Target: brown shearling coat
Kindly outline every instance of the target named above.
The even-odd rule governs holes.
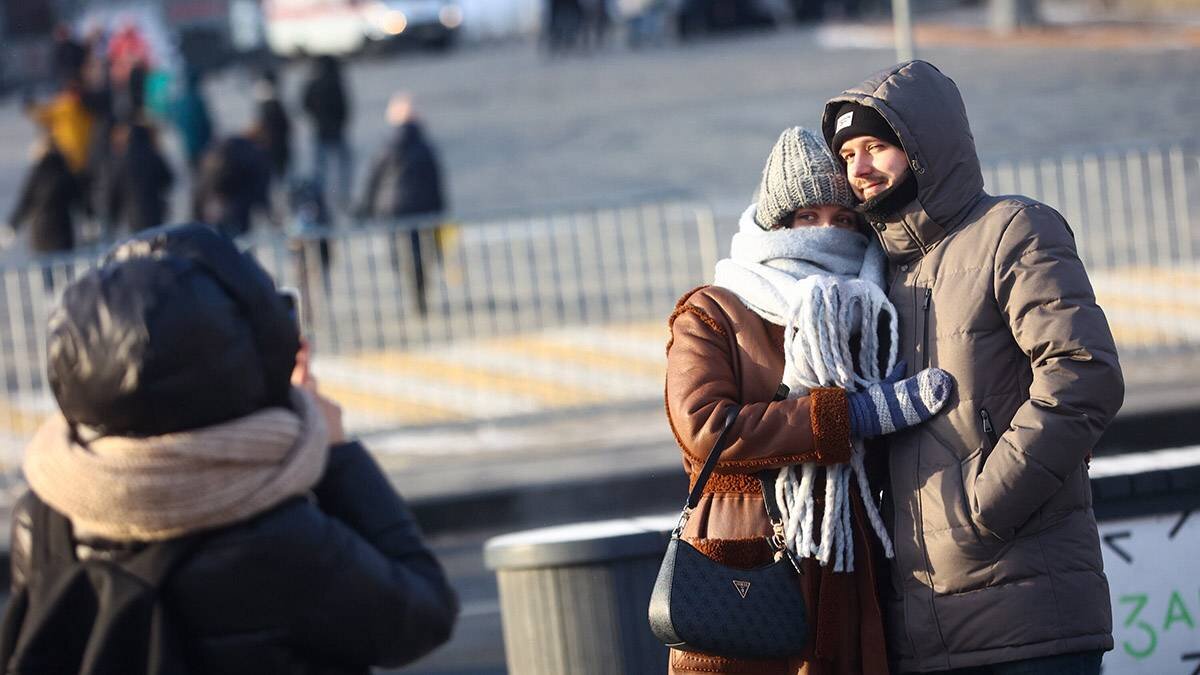
[[[813,460],[826,465],[848,461],[850,452],[848,408],[843,389],[815,389],[810,395],[793,400],[773,401],[783,373],[783,328],[766,322],[726,289],[709,286],[684,294],[671,318],[671,339],[667,351],[666,407],[669,421],[683,454],[684,468],[694,482],[721,428],[728,406],[744,404],[730,432],[732,438],[682,536],[711,558],[732,566],[747,568],[770,562],[772,553],[764,538],[771,532],[755,472]],[[835,574],[808,558],[803,561],[802,587],[812,635],[805,657],[788,660],[741,660],[671,650],[670,675],[725,673],[743,675],[881,675],[887,672],[882,620],[877,597],[874,535],[858,500],[852,498],[856,572]]]
[[[889,296],[899,313],[901,354],[912,372],[931,365],[947,370],[956,380],[954,393],[939,415],[926,423],[886,437],[890,480],[883,511],[897,549],[885,595],[889,648],[901,672],[927,672],[1112,648],[1110,599],[1099,546],[1086,458],[1122,403],[1124,387],[1113,339],[1063,217],[1051,208],[1028,198],[988,196],[957,85],[931,65],[917,60],[888,69],[829,101],[822,125],[827,140],[833,136],[836,114],[843,101],[854,101],[877,110],[898,134],[917,184],[917,198],[895,218],[875,226],[891,264]]]

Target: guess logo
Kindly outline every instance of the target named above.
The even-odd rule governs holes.
[[[744,600],[746,597],[751,583],[747,581],[737,580],[733,580],[733,584],[740,595]]]

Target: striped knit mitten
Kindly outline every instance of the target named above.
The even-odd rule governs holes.
[[[928,419],[938,412],[948,400],[954,385],[953,378],[944,370],[937,368],[928,368],[909,378],[902,378],[906,364],[900,363],[886,379],[860,392],[848,393],[851,436],[858,438],[867,438],[888,434],[915,425]]]

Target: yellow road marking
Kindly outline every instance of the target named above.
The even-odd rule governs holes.
[[[1157,328],[1152,328],[1130,324],[1114,323],[1111,327],[1115,341],[1120,345],[1148,345],[1179,344],[1187,342],[1186,337],[1180,334]]]
[[[664,346],[670,335],[667,325],[666,316],[660,321],[632,324],[605,326],[600,328],[604,333],[619,336],[628,336],[633,339],[642,340],[660,340]]]
[[[490,348],[510,353],[550,359],[575,365],[594,370],[608,370],[644,376],[659,378],[665,375],[665,357],[662,363],[656,363],[624,355],[599,350],[585,346],[569,346],[553,340],[541,337],[529,337],[493,342]]]
[[[11,405],[4,399],[0,399],[0,428],[14,435],[32,436],[50,414],[27,411]]]
[[[609,396],[589,390],[531,376],[524,376],[492,371],[485,368],[410,353],[388,352],[376,352],[356,355],[350,358],[353,362],[384,373],[406,377],[425,378],[443,383],[459,385],[475,390],[492,391],[498,395],[511,394],[529,397],[548,407],[559,407],[603,402],[609,400]]]
[[[464,415],[454,410],[411,399],[368,391],[322,379],[320,386],[321,393],[339,404],[346,410],[360,410],[394,421],[407,423],[453,421],[465,419]]]
[[[1191,303],[1184,304],[1177,301],[1165,300],[1150,300],[1142,296],[1120,293],[1098,293],[1097,302],[1104,309],[1117,309],[1164,315],[1171,318],[1179,317],[1200,319],[1200,305]]]
[[[1163,267],[1134,266],[1134,267],[1113,268],[1097,270],[1091,273],[1092,278],[1098,280],[1112,281],[1118,283],[1140,282],[1192,289],[1200,289],[1200,270],[1182,269]]]

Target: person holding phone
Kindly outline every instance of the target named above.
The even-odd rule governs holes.
[[[24,470],[31,489],[14,510],[11,598],[25,598],[43,578],[29,554],[47,533],[31,527],[30,511],[38,500],[69,520],[77,556],[121,561],[159,543],[199,534],[199,545],[168,576],[159,594],[181,636],[191,671],[203,673],[368,673],[371,666],[394,667],[415,660],[447,640],[457,616],[457,599],[404,501],[362,445],[345,437],[339,406],[320,394],[295,324],[265,270],[206,225],[189,225],[154,229],[115,248],[99,266],[67,287],[49,322],[48,379],[60,409],[39,430],[27,449]]]

